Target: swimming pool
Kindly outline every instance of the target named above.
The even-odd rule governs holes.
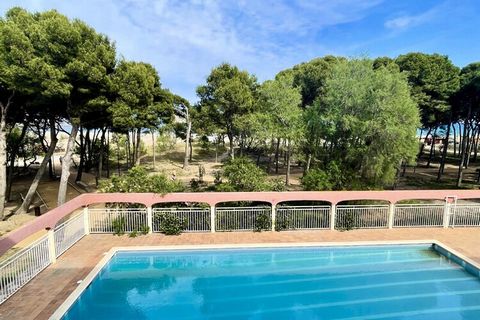
[[[64,315],[63,319],[295,319],[449,319],[480,319],[480,278],[442,255],[430,244],[416,245],[305,247],[148,251],[118,251],[112,256]]]

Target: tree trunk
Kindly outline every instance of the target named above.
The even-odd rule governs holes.
[[[187,126],[186,133],[186,140],[185,151],[183,167],[184,170],[187,169],[189,162],[188,153],[188,149],[190,145],[191,124],[191,122],[189,118],[188,110],[187,108],[186,115],[186,122]]]
[[[51,140],[49,148],[42,161],[37,172],[23,201],[21,206],[16,212],[16,214],[29,212],[28,210],[33,200],[34,196],[36,192],[41,179],[43,176],[48,162],[54,152],[58,140],[57,140],[54,120],[52,120],[50,124],[50,132]]]
[[[116,144],[117,148],[117,172],[119,176],[120,174],[120,148],[119,139],[118,139]]]
[[[110,130],[107,129],[107,134],[106,157],[106,165],[107,177],[109,180],[110,176]]]
[[[7,137],[6,128],[6,117],[5,113],[6,113],[3,107],[2,113],[0,121],[0,220],[4,219],[5,202],[6,198],[7,174],[6,166],[7,156],[7,152],[6,135]]]
[[[152,129],[151,133],[152,137],[152,148],[153,164],[153,169],[155,172],[156,164],[156,156],[155,139],[155,133]]]
[[[84,167],[85,161],[85,145],[84,141],[83,128],[80,128],[79,133],[80,133],[79,138],[80,136],[80,160],[79,165],[77,169],[77,173],[75,181],[81,181]]]
[[[448,126],[445,139],[444,142],[443,147],[441,160],[437,176],[437,181],[440,181],[441,177],[444,172],[445,163],[446,159],[449,142],[450,133],[451,123],[449,123]]]
[[[456,157],[457,153],[457,146],[456,137],[457,137],[455,124],[452,124],[453,134],[453,141],[454,153],[454,157]]]
[[[478,143],[480,135],[480,128],[477,127],[476,134],[474,141],[473,149],[474,155],[473,161],[476,163],[477,159],[478,151]]]
[[[290,176],[291,160],[290,162],[291,154],[291,144],[290,140],[286,140],[287,147],[286,156],[286,162],[287,166],[286,171],[286,178],[285,183],[288,187],[289,184]]]
[[[310,169],[312,157],[312,153],[310,152],[309,154],[308,152],[307,159],[304,171],[304,176]]]
[[[234,160],[234,149],[233,140],[233,136],[232,134],[228,134],[229,144],[229,149],[230,159]]]
[[[418,157],[419,160],[423,154],[424,149],[426,140],[430,134],[432,129],[430,128],[429,128],[421,146],[420,149]]]
[[[465,169],[468,169],[470,162],[471,155],[473,146],[474,144],[474,140],[476,135],[476,131],[477,129],[472,128],[471,133],[471,137],[469,137],[469,143],[468,145],[466,158],[465,165]]]
[[[98,181],[102,178],[103,164],[104,145],[105,135],[105,130],[102,130],[102,133],[100,141],[100,147],[99,154],[98,167],[96,181],[96,185],[98,188]]]
[[[126,155],[126,164],[127,168],[129,168],[131,163],[130,160],[131,155],[130,152],[130,134],[129,131],[126,135],[126,153],[125,151]]]
[[[275,173],[278,174],[279,170],[279,152],[280,144],[280,140],[281,139],[277,138],[277,141],[275,153],[275,163],[276,161]]]
[[[461,186],[463,177],[463,172],[465,157],[466,150],[467,128],[467,123],[471,113],[471,107],[469,107],[468,115],[467,118],[464,123],[464,134],[463,134],[461,150],[460,159],[458,170],[457,181],[456,186],[459,187]]]
[[[427,164],[427,168],[430,168],[431,163],[435,149],[435,143],[437,130],[438,126],[437,128],[436,126],[433,134],[431,146],[428,160]]]
[[[193,158],[193,146],[191,137],[190,136],[189,143],[189,149],[190,147],[189,156],[189,161],[191,162]]]
[[[13,179],[15,164],[15,160],[18,152],[18,148],[22,143],[27,131],[28,125],[27,121],[26,123],[23,123],[23,125],[21,133],[18,142],[19,143],[14,146],[13,145],[12,151],[10,155],[10,163],[8,169],[7,179],[6,194],[6,199],[7,203],[10,200],[12,184],[13,183]]]
[[[59,206],[65,203],[67,193],[68,181],[70,174],[70,169],[72,161],[72,156],[76,138],[79,126],[77,122],[72,122],[72,128],[70,136],[68,140],[67,147],[63,159],[62,164],[62,168],[60,181],[58,194],[57,205]]]
[[[141,149],[140,151],[141,137],[141,128],[137,129],[136,138],[136,146],[135,151],[136,149],[135,155],[135,159],[136,157],[135,163],[137,166],[140,165],[140,157]]]

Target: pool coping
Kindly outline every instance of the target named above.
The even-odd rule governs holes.
[[[367,241],[333,242],[302,242],[288,243],[289,242],[272,243],[225,244],[191,245],[144,246],[112,247],[109,251],[105,252],[103,257],[80,283],[77,287],[64,301],[49,318],[51,320],[60,320],[92,282],[97,275],[118,251],[156,251],[160,250],[165,251],[188,250],[217,249],[266,248],[304,247],[331,247],[354,246],[394,245],[401,245],[430,244],[441,249],[438,253],[445,256],[466,269],[467,267],[476,269],[478,278],[480,275],[480,264],[476,262],[457,251],[437,240],[399,240],[397,241]]]

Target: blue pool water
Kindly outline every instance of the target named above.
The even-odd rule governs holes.
[[[118,252],[104,268],[65,315],[64,319],[319,319],[389,319],[480,320],[480,279],[439,254],[428,245],[404,245],[400,246],[372,246],[350,247],[242,249],[195,251],[158,251]]]

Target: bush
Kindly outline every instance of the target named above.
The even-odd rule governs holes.
[[[113,193],[113,192],[128,193],[135,192],[142,193],[146,193],[150,192],[163,194],[173,192],[180,192],[184,190],[184,186],[178,181],[173,181],[162,174],[149,175],[145,169],[137,166],[132,168],[125,174],[121,176],[115,176],[109,179],[100,181],[100,192]]]
[[[182,219],[178,217],[171,213],[164,213],[155,215],[156,222],[159,226],[159,231],[167,235],[178,235],[187,228],[188,224],[186,219]]]
[[[354,175],[347,174],[345,170],[342,170],[336,162],[332,162],[327,165],[325,169],[319,169],[319,168],[310,170],[302,177],[301,182],[304,190],[311,191],[337,190],[341,190],[345,188],[346,175],[353,177]]]
[[[126,224],[125,219],[126,218],[120,217],[112,220],[112,224],[113,234],[116,235],[120,235],[118,236],[125,234],[125,226]]]
[[[263,230],[270,230],[271,228],[271,215],[267,213],[263,212],[259,214],[258,214],[255,220],[254,225],[254,232],[260,232]]]
[[[228,161],[223,167],[223,171],[218,171],[214,172],[215,178],[216,191],[227,192],[244,191],[248,192],[257,191],[285,191],[286,187],[283,179],[277,178],[270,181],[267,178],[267,174],[251,160],[245,157],[241,157]],[[222,182],[221,176],[225,177],[227,182]]]

